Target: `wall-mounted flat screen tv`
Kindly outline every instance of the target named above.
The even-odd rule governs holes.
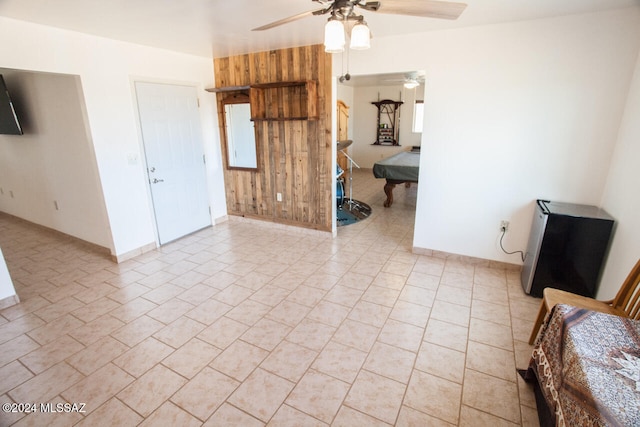
[[[22,135],[23,132],[8,91],[3,76],[0,74],[0,134],[18,135]]]

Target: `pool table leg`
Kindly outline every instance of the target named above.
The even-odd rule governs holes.
[[[384,187],[384,191],[387,197],[384,203],[384,207],[390,207],[393,203],[393,190],[397,184],[404,184],[406,188],[410,188],[412,182],[417,182],[413,181],[395,180],[387,179]]]
[[[387,181],[384,187],[384,191],[387,197],[387,198],[384,203],[384,207],[389,207],[392,205],[393,201],[393,189],[395,188],[396,184],[392,182],[388,181]]]

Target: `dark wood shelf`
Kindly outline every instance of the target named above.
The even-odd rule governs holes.
[[[315,81],[311,80],[312,81],[303,80],[305,81],[290,81],[280,82],[260,83],[249,85],[253,88],[263,89],[267,89],[287,87],[298,87],[307,85],[311,83],[315,85]]]
[[[249,84],[245,86],[230,86],[218,88],[208,88],[204,89],[208,92],[215,93],[229,92],[238,91],[245,91],[250,89],[250,88]]]
[[[270,118],[252,118],[249,120],[258,122],[261,121],[289,121],[287,120],[296,121],[312,120],[316,120],[319,118],[317,117],[311,117],[306,116],[302,117],[292,117]]]

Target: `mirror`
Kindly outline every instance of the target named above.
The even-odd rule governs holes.
[[[250,107],[250,103],[226,103],[224,106],[225,124],[226,142],[228,165],[230,169],[236,168],[241,169],[257,169],[257,155],[256,142],[253,122],[250,120],[251,116]]]

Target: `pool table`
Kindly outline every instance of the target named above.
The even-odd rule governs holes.
[[[419,148],[411,151],[402,152],[376,162],[373,167],[373,173],[376,178],[382,178],[386,179],[386,183],[384,187],[384,191],[387,197],[384,203],[384,207],[390,207],[393,202],[393,190],[397,184],[405,183],[407,187],[412,183],[418,183],[420,154]]]

